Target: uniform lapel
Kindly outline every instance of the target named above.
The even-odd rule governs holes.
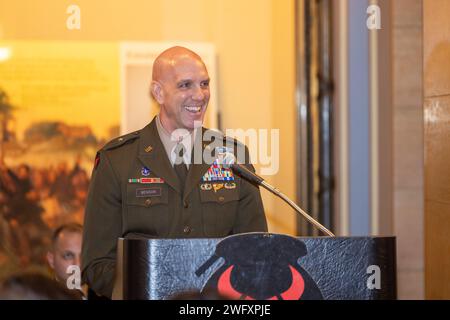
[[[164,179],[166,183],[170,185],[176,191],[181,194],[180,183],[172,167],[158,133],[156,126],[156,116],[150,124],[149,124],[142,130],[141,134],[138,159],[146,166],[158,176]]]

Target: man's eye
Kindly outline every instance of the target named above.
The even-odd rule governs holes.
[[[73,259],[73,254],[71,253],[64,253],[63,255],[63,259],[67,260],[72,259]]]
[[[190,83],[188,82],[184,82],[186,83],[181,83],[179,86],[179,88],[189,88],[190,87]]]
[[[203,82],[202,81],[201,86],[207,88],[205,87],[209,87],[209,82]]]

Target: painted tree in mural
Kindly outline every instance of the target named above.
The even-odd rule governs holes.
[[[12,119],[12,113],[15,108],[10,102],[8,96],[6,92],[0,88],[0,163],[3,163],[4,159],[4,145],[7,140],[9,135],[8,130],[8,124]]]

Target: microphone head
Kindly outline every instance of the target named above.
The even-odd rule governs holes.
[[[232,165],[236,163],[236,158],[233,153],[229,152],[224,152],[226,153],[221,154],[218,159],[220,164],[226,169],[230,169],[232,166]]]

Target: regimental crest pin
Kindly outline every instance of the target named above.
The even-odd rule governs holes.
[[[141,172],[142,176],[149,176],[150,174],[150,169],[144,166],[143,168],[142,166]]]

